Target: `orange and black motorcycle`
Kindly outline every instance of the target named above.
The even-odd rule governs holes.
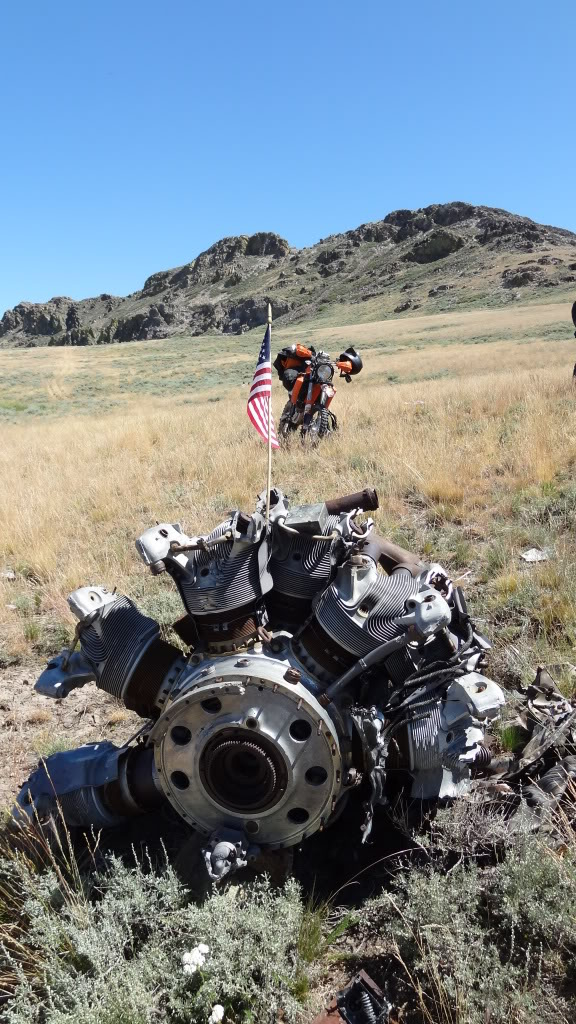
[[[281,350],[273,364],[276,369],[284,387],[290,392],[290,398],[286,404],[280,418],[278,432],[279,439],[285,439],[299,429],[302,440],[314,444],[337,429],[338,425],[336,417],[329,407],[336,392],[332,382],[336,369],[347,382],[362,369],[363,363],[359,354],[352,346],[345,350],[336,361],[332,361],[328,353],[296,344]]]

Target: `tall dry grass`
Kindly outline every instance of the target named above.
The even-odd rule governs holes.
[[[65,594],[81,584],[100,582],[126,590],[142,587],[145,570],[139,563],[132,541],[155,520],[181,521],[189,532],[208,530],[232,508],[250,509],[265,483],[265,446],[255,435],[245,415],[245,394],[233,394],[221,401],[171,408],[157,404],[128,406],[125,414],[5,426],[0,453],[0,567],[11,567],[33,592],[36,610],[66,618]],[[341,421],[340,434],[315,451],[303,451],[297,441],[274,457],[274,482],[295,498],[316,499],[356,490],[368,483],[377,487],[382,505],[375,518],[383,530],[392,530],[416,503],[445,503],[460,510],[463,523],[498,515],[497,497],[571,472],[576,455],[575,395],[564,367],[537,371],[497,372],[426,385],[365,386],[361,378],[338,392],[335,405]],[[28,646],[24,620],[11,608],[16,584],[2,580],[0,595],[0,639],[21,653]],[[278,416],[284,396],[275,392],[275,411]]]

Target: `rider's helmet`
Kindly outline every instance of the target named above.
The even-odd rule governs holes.
[[[353,346],[349,346],[344,352],[340,354],[338,361],[349,361],[351,365],[350,375],[355,375],[359,373],[363,367],[363,363],[360,355]]]

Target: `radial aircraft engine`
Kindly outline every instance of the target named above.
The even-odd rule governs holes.
[[[16,812],[41,822],[54,819],[56,808],[70,829],[108,829],[169,804],[188,827],[203,837],[202,856],[210,879],[218,879],[269,851],[297,846],[318,830],[332,827],[349,799],[361,801],[362,842],[369,837],[375,809],[397,800],[438,801],[460,796],[491,759],[484,735],[505,701],[501,688],[482,673],[488,644],[474,628],[462,593],[439,565],[431,564],[377,536],[367,513],[379,507],[375,491],[369,490],[310,505],[293,505],[280,490],[272,491],[268,518],[263,494],[251,515],[237,510],[207,535],[187,536],[179,524],[162,523],[147,530],[136,542],[138,553],[152,574],[169,574],[181,597],[184,614],[173,626],[180,644],[169,642],[157,621],[141,612],[130,598],[100,586],[82,586],[67,599],[77,622],[74,643],[48,664],[35,689],[48,697],[64,699],[72,689],[93,682],[144,720],[136,739],[121,747],[105,741],[50,756],[37,768],[19,794]]]

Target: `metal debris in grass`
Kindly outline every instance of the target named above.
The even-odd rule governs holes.
[[[520,554],[520,558],[529,563],[535,563],[547,561],[554,556],[554,550],[550,547],[542,548],[542,549],[534,547]]]

